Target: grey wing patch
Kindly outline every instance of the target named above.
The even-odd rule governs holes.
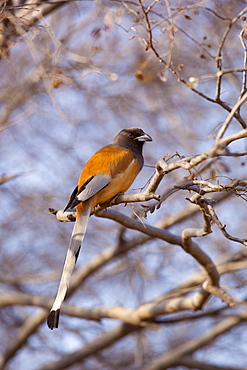
[[[101,190],[107,186],[111,181],[111,177],[106,175],[99,174],[90,178],[90,181],[83,185],[82,190],[80,189],[78,190],[77,199],[82,202],[88,199]]]
[[[89,178],[81,187],[80,189],[76,188],[72,194],[73,200],[71,199],[68,205],[65,210],[69,208],[71,209],[75,207],[80,203],[84,201],[85,201],[104,188],[111,182],[111,177],[106,175],[99,174]]]

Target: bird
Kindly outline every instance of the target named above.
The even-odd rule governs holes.
[[[96,152],[88,161],[83,169],[79,178],[78,184],[72,193],[68,203],[64,210],[65,211],[76,208],[76,219],[65,260],[62,274],[56,297],[53,305],[47,318],[47,324],[50,329],[58,328],[59,322],[60,309],[65,297],[70,281],[80,250],[81,246],[86,230],[90,213],[98,204],[102,204],[109,201],[120,193],[125,193],[129,188],[142,168],[144,163],[142,152],[144,143],[152,140],[151,136],[146,133],[140,128],[130,127],[122,130],[118,133],[110,144],[103,147]]]

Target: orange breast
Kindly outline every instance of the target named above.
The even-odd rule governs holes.
[[[91,197],[91,208],[94,208],[97,204],[106,202],[119,193],[127,191],[135,179],[139,172],[139,167],[138,162],[133,152],[113,145],[109,145],[104,147],[95,153],[87,163],[84,168],[79,179],[78,188],[79,188],[92,176],[99,174],[111,175],[112,181],[103,189]]]

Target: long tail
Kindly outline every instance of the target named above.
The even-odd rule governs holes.
[[[80,216],[76,221],[73,230],[70,242],[65,261],[61,279],[56,297],[54,303],[50,312],[47,318],[47,324],[50,329],[58,328],[59,320],[60,309],[65,297],[71,278],[80,250],[82,242],[84,238],[85,233],[91,209],[90,204],[86,210],[82,212]]]

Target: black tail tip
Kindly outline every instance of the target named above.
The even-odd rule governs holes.
[[[53,310],[50,312],[47,318],[47,323],[48,327],[52,330],[55,328],[58,328],[59,320],[60,309],[59,309],[55,311]]]

